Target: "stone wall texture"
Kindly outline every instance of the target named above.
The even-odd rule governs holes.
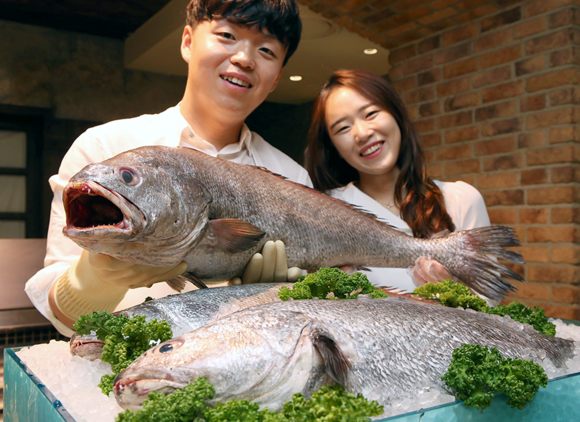
[[[518,293],[508,299],[541,306],[549,316],[580,320],[580,188],[580,86],[580,9],[576,0],[489,1],[471,0],[390,1],[386,0],[302,0],[305,4],[352,30],[391,49],[391,79],[403,98],[421,134],[427,152],[429,176],[443,180],[463,180],[475,186],[484,196],[492,223],[514,226],[523,245],[518,249],[527,262],[524,266],[512,266],[525,277],[526,283],[518,283]]]

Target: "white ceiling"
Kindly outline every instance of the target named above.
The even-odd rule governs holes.
[[[345,68],[353,68],[364,69],[380,75],[387,74],[389,70],[388,57],[388,50],[357,35],[352,33],[304,7],[300,5],[300,10],[303,27],[302,37],[299,47],[286,66],[277,89],[268,96],[267,101],[297,104],[313,100],[320,88],[334,70]],[[125,40],[125,66],[128,68],[173,75],[187,76],[187,67],[180,54],[180,45],[185,19],[185,8],[190,0],[173,0]],[[364,54],[363,49],[375,48],[378,52],[372,56]],[[289,80],[290,75],[300,75],[303,79],[297,83]]]

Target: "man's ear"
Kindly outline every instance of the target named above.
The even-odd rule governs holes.
[[[273,92],[277,86],[281,77],[282,73],[284,69],[284,65],[280,70],[274,83],[272,88],[270,92]]]
[[[190,58],[191,54],[191,48],[190,50],[192,39],[192,34],[193,30],[191,26],[186,25],[183,32],[182,36],[181,49],[181,54],[185,62],[189,63]]]

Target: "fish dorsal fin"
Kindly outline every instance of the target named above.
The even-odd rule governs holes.
[[[352,367],[350,363],[343,353],[338,344],[327,334],[317,331],[313,332],[313,343],[322,357],[325,364],[327,374],[338,383],[345,387],[348,379],[348,370]]]
[[[258,244],[265,234],[261,229],[247,222],[236,219],[218,219],[209,221],[211,229],[216,240],[216,247],[227,250],[232,253],[244,251],[252,248]]]

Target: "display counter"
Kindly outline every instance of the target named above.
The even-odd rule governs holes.
[[[492,421],[528,422],[532,420],[536,422],[571,421],[580,419],[580,408],[577,404],[580,399],[580,373],[556,378],[549,381],[547,388],[541,388],[531,403],[522,410],[514,409],[506,404],[507,397],[500,395],[495,399],[492,405],[483,412],[479,412],[473,408],[467,408],[459,401],[383,419],[379,421],[415,422]],[[18,349],[4,349],[4,422],[50,422],[75,421],[59,401],[26,366],[15,353]]]

